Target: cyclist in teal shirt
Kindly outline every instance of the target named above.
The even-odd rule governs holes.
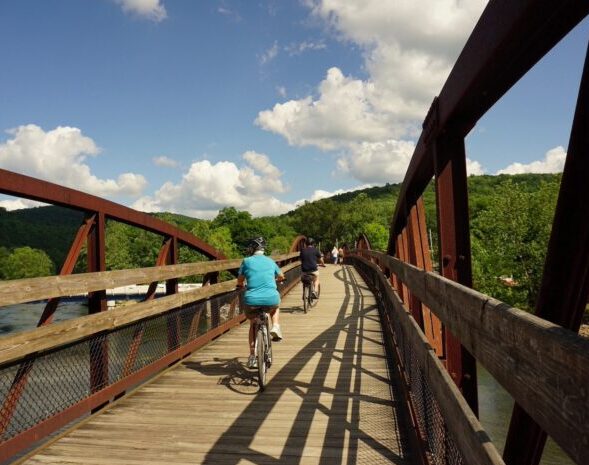
[[[272,321],[272,328],[270,332],[274,340],[282,340],[282,334],[279,322],[279,311],[280,297],[276,282],[286,279],[275,261],[264,255],[265,241],[261,236],[250,241],[248,251],[252,255],[244,259],[239,269],[237,287],[243,287],[243,282],[247,281],[247,288],[244,295],[245,314],[250,321],[249,340],[250,355],[248,361],[248,368],[255,368],[257,361],[254,354],[255,340],[253,321],[256,312],[249,311],[249,307],[266,307],[265,311],[270,313]]]

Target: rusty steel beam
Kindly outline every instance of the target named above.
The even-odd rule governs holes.
[[[550,0],[495,0],[489,2],[452,70],[438,97],[435,101],[423,124],[424,128],[417,144],[403,183],[391,225],[391,236],[397,236],[406,223],[410,209],[425,190],[434,173],[434,162],[430,147],[437,137],[449,127],[465,136],[476,123],[520,78],[589,13],[589,2],[578,0],[564,0],[557,2]]]
[[[589,167],[589,49],[585,62],[558,199],[538,299],[536,303],[536,315],[578,333],[589,295],[589,202],[589,184],[587,180]],[[530,416],[516,403],[512,416],[504,450],[504,459],[507,465],[537,465],[541,459],[547,435]]]
[[[166,265],[169,257],[172,238],[166,236],[164,239],[156,260],[156,266],[162,266]],[[145,301],[152,300],[155,296],[157,288],[158,282],[152,282],[149,286],[146,295],[143,300]]]
[[[436,198],[437,206],[440,271],[441,275],[466,286],[472,287],[470,239],[465,149],[463,136],[457,134],[448,134],[438,140],[435,150]],[[476,360],[460,343],[458,339],[452,335],[445,327],[445,349],[446,365],[449,373],[461,391],[474,413],[478,416],[478,402],[476,368]]]
[[[82,249],[86,241],[96,217],[94,214],[89,217],[85,218],[77,233],[65,259],[60,272],[59,276],[70,275],[73,271]],[[60,298],[57,297],[48,300],[37,326],[40,326],[51,323]]]
[[[191,234],[145,213],[137,211],[119,204],[79,191],[52,183],[9,171],[0,169],[0,193],[21,197],[87,212],[101,212],[107,217],[160,235],[176,237],[178,241],[195,249],[211,259],[225,259],[224,254]]]

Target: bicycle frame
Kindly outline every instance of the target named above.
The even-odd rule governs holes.
[[[256,316],[253,321],[255,338],[254,354],[256,355],[258,367],[258,378],[260,390],[263,391],[266,385],[266,377],[267,371],[270,367],[272,362],[272,350],[269,324],[270,320],[268,313],[263,310],[263,308],[258,308]]]

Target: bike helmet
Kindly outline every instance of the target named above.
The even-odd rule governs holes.
[[[259,250],[264,250],[266,247],[266,242],[263,237],[259,236],[250,240],[248,245],[248,249],[251,255],[252,254]]]
[[[307,237],[306,240],[306,244],[310,246],[315,244],[315,240],[313,238],[309,237]]]

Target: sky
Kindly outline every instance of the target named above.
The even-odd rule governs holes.
[[[219,210],[229,205],[259,216],[283,214],[302,202],[366,187],[402,181],[429,106],[439,92],[487,2],[478,0],[57,0],[0,0],[0,167],[87,192],[147,212],[168,211],[206,219],[214,218]],[[562,171],[587,43],[589,24],[585,19],[478,122],[466,139],[469,175]],[[8,209],[31,207],[31,201],[1,196],[0,205]]]

